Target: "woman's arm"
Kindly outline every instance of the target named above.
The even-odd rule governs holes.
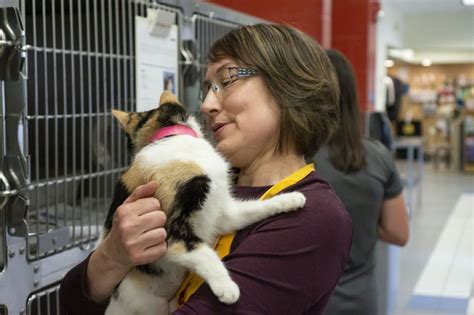
[[[162,257],[166,252],[166,233],[163,227],[167,218],[160,208],[159,202],[153,197],[157,184],[153,182],[139,187],[118,207],[113,218],[113,225],[109,233],[98,247],[87,259],[67,273],[61,284],[60,293],[61,314],[103,314],[107,303],[107,299],[132,266],[149,263]]]
[[[403,246],[407,243],[409,236],[408,214],[405,200],[401,192],[397,197],[384,200],[377,228],[378,238],[386,242],[401,246]]]

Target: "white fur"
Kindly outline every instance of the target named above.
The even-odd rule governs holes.
[[[164,269],[164,274],[160,277],[149,276],[147,281],[138,286],[127,275],[121,283],[118,289],[118,299],[112,299],[106,313],[115,315],[128,314],[168,314],[167,301],[172,298],[181,284],[187,270],[192,270],[201,276],[209,285],[211,289],[221,302],[229,304],[234,303],[238,300],[240,294],[238,286],[232,280],[226,268],[212,248],[220,235],[236,231],[278,213],[291,211],[303,207],[306,198],[299,192],[282,194],[263,201],[254,200],[250,201],[237,200],[232,197],[230,190],[229,165],[210,143],[203,139],[199,127],[193,118],[189,123],[198,133],[198,138],[185,135],[181,135],[163,139],[147,146],[138,152],[133,162],[140,166],[148,174],[154,174],[154,170],[163,166],[172,161],[187,161],[197,164],[211,180],[210,189],[202,209],[193,213],[191,221],[195,234],[205,242],[197,246],[194,250],[178,254],[174,254],[169,251],[164,257],[154,264]],[[155,174],[153,178],[160,184],[160,174]]]

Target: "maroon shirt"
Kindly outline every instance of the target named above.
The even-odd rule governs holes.
[[[345,267],[350,250],[352,234],[352,225],[350,217],[334,192],[327,183],[313,172],[301,181],[286,191],[298,190],[306,196],[306,204],[303,209],[290,213],[273,216],[238,232],[232,244],[231,251],[223,260],[233,279],[239,286],[241,295],[237,303],[228,306],[219,302],[207,284],[203,284],[191,297],[187,303],[172,314],[320,314],[324,308]],[[95,304],[87,295],[86,271],[88,259],[69,271],[64,279],[60,291],[61,314],[103,314],[107,304]],[[235,194],[241,198],[258,198],[270,187],[238,187]]]

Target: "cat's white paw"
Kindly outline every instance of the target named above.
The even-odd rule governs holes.
[[[289,192],[291,193],[287,193],[276,196],[273,198],[278,198],[279,210],[283,212],[286,212],[293,211],[302,207],[305,205],[306,199],[304,195],[302,193],[298,192]]]
[[[238,300],[240,296],[240,292],[239,288],[236,283],[229,278],[228,280],[217,281],[211,284],[210,285],[212,291],[221,302],[227,304],[233,304]]]

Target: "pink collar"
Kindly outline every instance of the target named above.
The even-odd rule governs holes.
[[[150,143],[154,142],[166,137],[176,135],[189,135],[195,137],[197,137],[197,133],[191,128],[187,126],[183,125],[174,125],[170,126],[164,127],[155,132],[150,140]]]

